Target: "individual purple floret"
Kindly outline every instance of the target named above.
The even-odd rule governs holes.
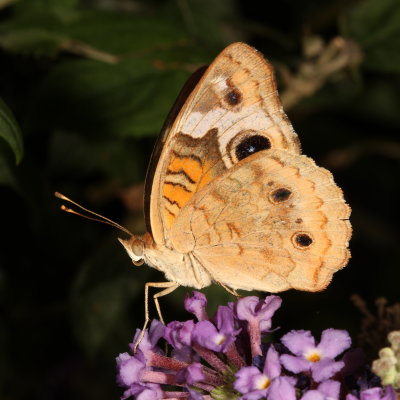
[[[146,365],[144,361],[140,360],[139,357],[132,356],[125,352],[119,355],[116,359],[117,363],[118,371],[117,381],[123,386],[129,386],[134,383],[140,381],[141,377],[141,372],[145,369]]]
[[[219,331],[215,325],[208,321],[200,321],[195,327],[193,333],[193,338],[196,343],[202,346],[207,349],[212,350],[216,352],[222,352],[226,351],[228,347],[235,339],[235,331],[227,332]]]
[[[133,397],[138,400],[155,400],[164,399],[162,390],[160,385],[149,383],[145,384],[141,383],[131,385],[129,389],[125,391],[121,399],[123,400],[128,398]]]
[[[195,323],[191,320],[182,322],[178,321],[173,321],[168,324],[165,328],[164,335],[164,339],[174,348],[179,350],[180,349],[187,346],[190,346],[192,341],[192,333],[194,329]]]
[[[145,331],[144,335],[138,346],[139,350],[145,354],[147,354],[149,351],[158,353],[162,350],[156,345],[160,339],[164,335],[165,327],[161,322],[157,320],[153,320],[150,326],[150,329]],[[141,333],[142,332],[137,328],[133,342],[128,345],[133,353],[135,350],[134,348]]]
[[[281,356],[281,361],[287,370],[296,373],[311,370],[313,379],[319,383],[330,378],[344,367],[344,361],[335,361],[335,357],[351,346],[351,339],[346,331],[333,329],[327,329],[322,334],[320,343],[317,346],[313,337],[310,331],[299,330],[290,332],[282,337],[281,341],[295,356],[286,354]]]
[[[269,332],[271,328],[271,319],[275,312],[281,305],[282,301],[280,297],[271,295],[262,300],[255,296],[251,296],[239,299],[236,305],[236,315],[239,320],[246,321],[250,339],[252,357],[263,354],[261,352],[261,334],[264,333]]]
[[[348,333],[342,330],[328,329],[322,332],[321,340],[318,345],[309,331],[291,331],[283,336],[280,343],[271,343],[272,317],[281,304],[279,296],[267,296],[264,300],[254,296],[241,298],[235,303],[230,303],[226,306],[219,306],[215,315],[209,318],[206,310],[207,300],[203,294],[195,292],[185,299],[185,308],[196,315],[197,322],[192,320],[171,322],[166,326],[155,319],[146,332],[137,331],[133,342],[130,346],[131,353],[122,353],[117,358],[117,383],[125,389],[121,399],[133,398],[140,400],[265,400],[397,400],[396,393],[392,387],[381,388],[378,378],[368,368],[357,350],[348,351],[341,359],[337,357],[352,345]],[[166,343],[170,346],[168,353],[163,352]]]
[[[393,387],[389,385],[384,389],[380,387],[376,387],[365,390],[361,392],[359,397],[352,395],[354,394],[349,394],[346,396],[346,400],[397,400],[398,398],[396,392]]]
[[[203,366],[199,363],[193,363],[187,367],[180,370],[178,372],[176,376],[176,382],[179,384],[184,384],[186,383],[191,386],[198,382],[205,381],[205,375],[203,370]]]
[[[256,400],[267,396],[271,385],[274,379],[279,377],[281,373],[281,365],[279,361],[279,355],[272,345],[270,347],[266,356],[263,371],[260,371],[256,366],[250,366],[241,368],[235,375],[234,388],[244,396],[240,397],[245,400]]]
[[[197,317],[198,321],[207,320],[208,316],[206,311],[207,301],[206,296],[202,293],[197,291],[193,291],[191,295],[186,295],[184,302],[184,306],[187,311],[194,314]]]
[[[117,358],[117,366],[119,370],[117,378],[117,382],[122,386],[128,387],[121,399],[124,399],[135,395],[137,399],[162,399],[162,391],[160,386],[156,384],[143,382],[146,365],[140,358],[144,358],[139,356],[132,356],[127,353],[122,353]]]
[[[296,393],[295,386],[296,378],[286,376],[282,376],[275,379],[271,384],[269,392],[269,400],[296,400]]]
[[[311,390],[307,391],[301,398],[301,400],[338,400],[340,393],[340,382],[332,380],[328,380],[319,384],[318,388]]]
[[[207,349],[219,352],[226,352],[235,339],[240,330],[241,329],[235,329],[234,315],[231,309],[225,306],[220,306],[214,319],[215,323],[203,320],[197,323],[194,327],[192,337],[195,342]]]

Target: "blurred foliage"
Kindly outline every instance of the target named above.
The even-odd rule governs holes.
[[[400,48],[400,3],[392,0],[375,1],[373,0],[367,0],[362,2],[342,19],[342,29],[347,36],[351,37],[359,42],[365,50],[366,56],[364,68],[377,71],[399,73],[400,69],[400,53],[398,49]]]
[[[167,114],[187,77],[198,67],[211,61],[224,46],[239,39],[255,46],[275,64],[281,89],[289,107],[288,112],[306,153],[331,170],[353,210],[354,237],[351,244],[353,258],[346,269],[336,274],[330,287],[322,293],[284,292],[284,304],[277,321],[283,331],[302,328],[319,331],[330,326],[349,329],[355,338],[362,318],[348,299],[357,292],[368,302],[381,295],[398,302],[400,248],[399,244],[400,75],[400,4],[397,0],[305,1],[259,2],[252,0],[0,0],[0,138],[0,184],[3,233],[0,263],[0,399],[47,399],[116,398],[121,394],[115,384],[114,357],[127,348],[136,328],[143,324],[144,281],[164,281],[161,273],[145,267],[134,268],[116,239],[119,233],[60,212],[53,192],[57,189],[100,213],[126,225],[134,232],[143,232],[142,185],[153,144]],[[183,317],[180,312],[186,287],[160,301],[167,320]],[[205,290],[210,300],[210,311],[232,297],[216,285]],[[287,96],[300,88],[301,95]]]
[[[13,115],[5,103],[0,99],[0,136],[9,144],[13,151],[15,155],[16,161],[18,163],[21,161],[23,153],[22,136],[18,124],[15,120]]]

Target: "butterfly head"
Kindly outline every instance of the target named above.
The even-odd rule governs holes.
[[[145,245],[144,240],[140,237],[133,235],[128,239],[126,240],[120,238],[118,239],[125,249],[132,260],[132,262],[135,266],[139,266],[143,265],[144,261],[144,249]]]

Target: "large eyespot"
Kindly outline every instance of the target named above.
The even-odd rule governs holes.
[[[313,241],[313,240],[310,234],[305,232],[296,232],[292,237],[292,242],[296,248],[303,250],[308,248],[312,245]]]
[[[268,149],[271,147],[271,143],[267,137],[260,135],[254,135],[243,139],[237,146],[235,150],[236,154],[238,160],[241,160],[259,151]]]
[[[258,132],[254,130],[248,129],[250,130],[243,130],[239,132],[228,142],[227,147],[227,152],[233,164],[235,164],[240,161],[251,155],[263,150],[271,149],[271,141],[267,135],[262,132]]]
[[[291,197],[292,193],[289,189],[282,187],[283,188],[279,188],[271,192],[269,197],[272,203],[277,204],[281,203],[286,201]]]

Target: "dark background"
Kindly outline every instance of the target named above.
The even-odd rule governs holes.
[[[116,239],[123,234],[107,226],[94,223],[61,212],[53,193],[56,189],[136,232],[143,233],[142,188],[149,156],[162,123],[187,77],[199,66],[210,62],[226,45],[239,39],[255,46],[274,64],[286,110],[300,138],[304,153],[332,171],[353,210],[352,258],[345,269],[336,273],[330,287],[322,293],[283,292],[284,303],[274,322],[281,327],[276,337],[291,329],[311,329],[316,334],[329,327],[348,329],[356,342],[361,330],[361,314],[349,298],[357,292],[373,311],[375,299],[384,295],[390,304],[399,301],[400,265],[399,205],[400,113],[400,3],[396,0],[337,1],[305,0],[301,1],[201,0],[139,1],[121,0],[50,0],[0,1],[0,6],[0,98],[0,153],[1,242],[0,263],[0,398],[5,399],[117,399],[122,392],[115,384],[114,358],[124,350],[143,321],[144,281],[164,281],[163,275],[146,267],[134,267]],[[167,321],[190,317],[182,311],[183,295],[190,289],[182,288],[160,301]],[[219,287],[206,289],[211,309],[233,298]]]

